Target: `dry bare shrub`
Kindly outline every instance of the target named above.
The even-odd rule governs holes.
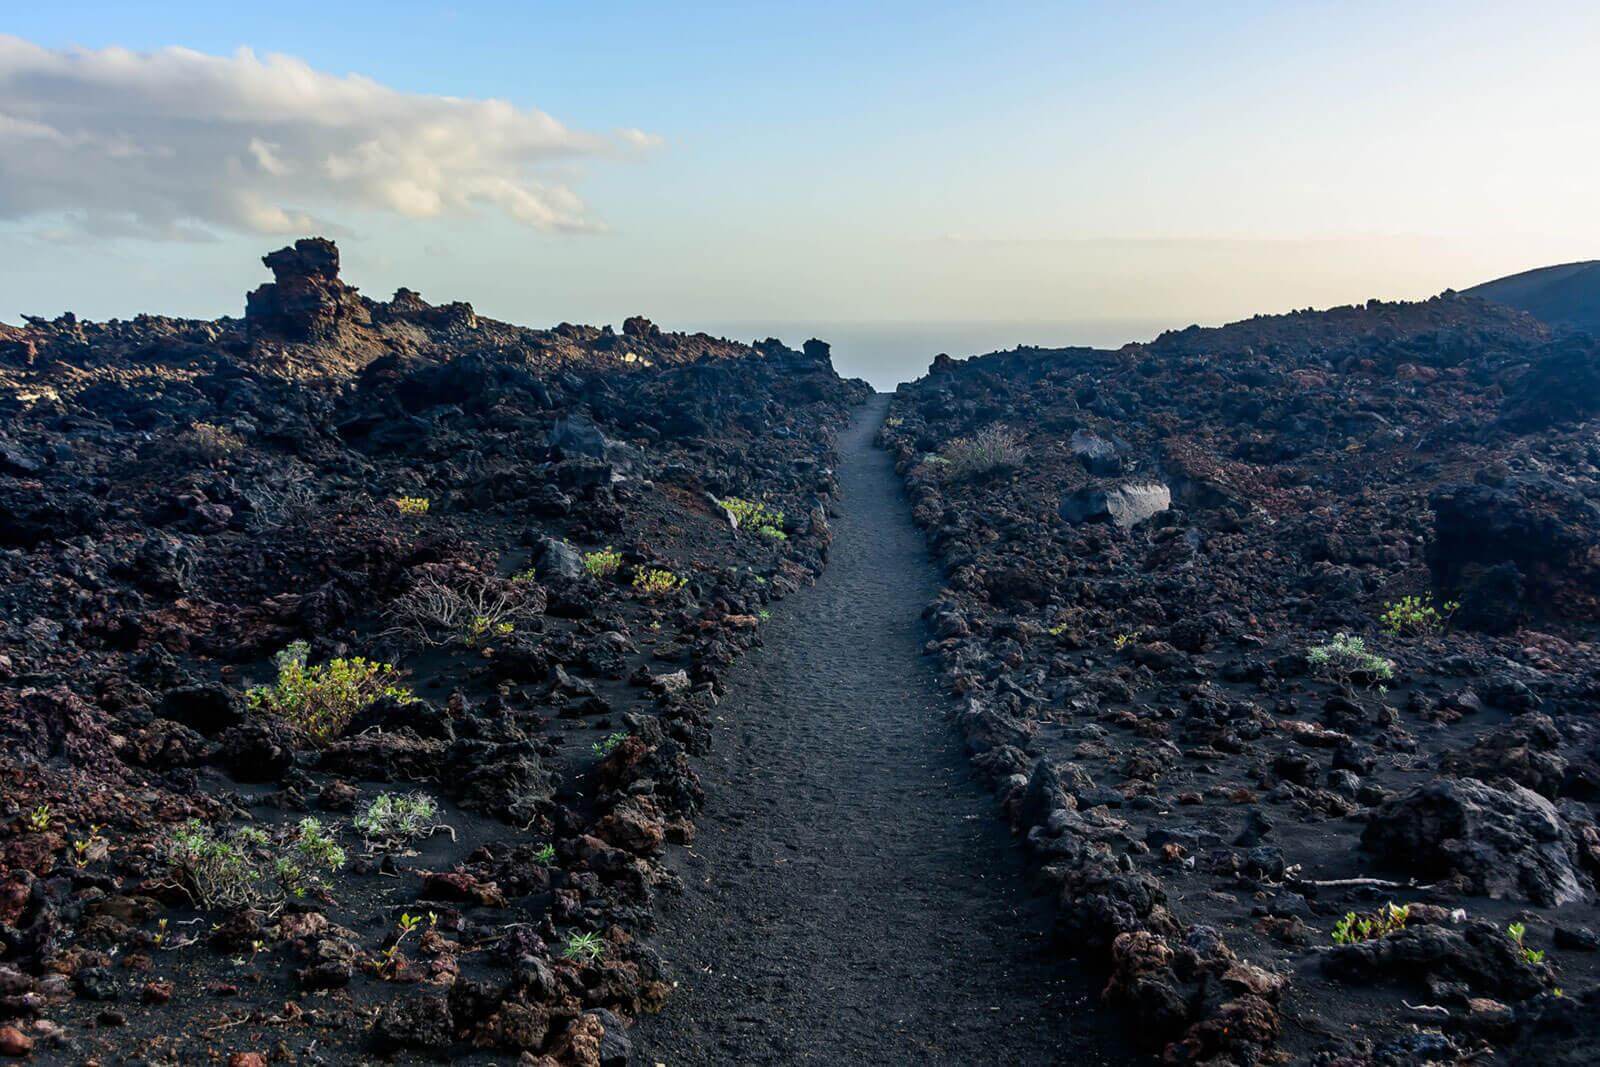
[[[1019,436],[1003,426],[991,425],[977,432],[973,436],[953,439],[945,444],[939,454],[943,476],[948,480],[955,481],[969,479],[1000,470],[1014,469],[1021,466],[1028,453]]]
[[[390,632],[429,647],[458,643],[471,647],[494,637],[510,635],[520,623],[540,614],[545,606],[544,590],[531,583],[492,578],[453,583],[430,576],[421,579],[391,604],[387,613],[394,623]]]

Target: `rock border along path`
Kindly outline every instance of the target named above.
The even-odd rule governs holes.
[[[920,613],[938,590],[938,580],[888,457],[871,443],[889,402],[882,394],[860,410],[839,443],[841,494],[830,563],[816,585],[784,600],[765,629],[765,646],[742,659],[727,676],[728,698],[717,711],[714,750],[701,767],[708,800],[697,841],[671,860],[686,889],[666,899],[656,945],[678,987],[661,1016],[642,1021],[635,1035],[643,1064],[877,1063],[1076,1064],[1127,1063],[1135,1059],[1102,1021],[1089,980],[1048,945],[1049,903],[1029,895],[1021,851],[997,818],[991,793],[973,778],[931,665],[920,653],[927,636]]]

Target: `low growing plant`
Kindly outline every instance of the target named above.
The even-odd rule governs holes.
[[[1374,940],[1404,928],[1409,917],[1410,905],[1397,906],[1390,901],[1373,913],[1359,914],[1353,911],[1349,912],[1336,923],[1332,932],[1332,941],[1339,945],[1354,944]]]
[[[783,528],[786,517],[782,511],[770,508],[765,503],[734,497],[722,499],[721,504],[733,515],[739,529],[752,531],[760,536],[774,540],[786,540],[787,536]]]
[[[632,584],[634,589],[650,597],[658,598],[671,594],[684,586],[686,581],[671,571],[658,568],[638,568]]]
[[[1364,674],[1380,687],[1393,680],[1395,671],[1394,663],[1369,651],[1363,638],[1338,632],[1327,644],[1311,647],[1306,654],[1307,663],[1320,674],[1341,681],[1351,681]]]
[[[539,848],[534,854],[533,859],[538,863],[544,866],[551,866],[554,862],[556,858],[556,851],[553,844],[547,843]]]
[[[49,831],[52,815],[50,806],[46,804],[37,807],[26,816],[26,825],[29,830],[36,833],[43,833]]]
[[[414,698],[410,690],[394,683],[395,669],[391,664],[371,661],[359,657],[348,659],[335,658],[320,666],[309,666],[306,661],[310,647],[304,642],[294,642],[275,657],[278,673],[274,685],[253,687],[245,693],[248,706],[254,710],[262,710],[285,719],[314,744],[325,745],[338,737],[358,713],[384,697],[408,702]]]
[[[1384,611],[1378,618],[1388,632],[1397,636],[1407,632],[1422,633],[1435,633],[1444,628],[1450,618],[1459,608],[1459,602],[1447,601],[1436,607],[1430,597],[1404,596],[1400,600],[1387,604]]]
[[[204,908],[275,907],[288,897],[300,897],[325,885],[323,874],[339,870],[345,862],[345,852],[316,818],[307,818],[276,840],[260,828],[248,826],[225,832],[194,818],[176,828],[161,846],[161,857],[168,865],[171,876],[197,906]]]
[[[562,950],[562,957],[582,962],[593,962],[599,960],[604,954],[605,944],[598,934],[587,932],[585,933],[574,933],[569,936]]]
[[[1028,454],[1018,436],[1004,426],[992,425],[979,431],[970,438],[957,438],[945,443],[938,455],[944,462],[943,474],[947,479],[956,481],[969,479],[993,472],[1020,467]]]
[[[411,496],[393,498],[392,503],[401,514],[409,516],[420,516],[428,514],[430,505],[430,498]]]
[[[441,829],[449,829],[438,820],[439,808],[434,798],[423,792],[404,794],[385,792],[375,797],[352,819],[352,826],[362,837],[369,848],[394,848],[431,835]]]
[[[616,575],[622,564],[622,555],[609,546],[604,549],[592,551],[584,554],[583,565],[586,573],[591,577],[598,580],[604,580]]]
[[[602,740],[594,743],[591,747],[597,757],[603,759],[618,747],[629,735],[625,732],[613,732]]]

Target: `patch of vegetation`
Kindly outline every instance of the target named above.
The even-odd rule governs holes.
[[[225,833],[195,818],[177,827],[161,846],[161,857],[168,865],[172,878],[200,908],[271,907],[281,903],[287,896],[300,897],[325,885],[322,874],[339,870],[345,862],[345,852],[316,818],[305,818],[277,842],[260,828],[247,826]]]
[[[1544,960],[1546,953],[1542,950],[1535,950],[1525,946],[1526,924],[1519,922],[1513,922],[1507,928],[1507,934],[1515,944],[1524,961],[1531,965],[1541,964]]]
[[[238,434],[224,427],[205,422],[195,422],[182,436],[182,442],[192,455],[203,461],[214,463],[222,460],[243,450],[246,444]]]
[[[591,746],[592,750],[597,757],[603,759],[618,747],[628,737],[628,733],[619,731],[612,733],[600,741],[596,742]]]
[[[594,933],[573,933],[568,937],[561,954],[565,958],[587,963],[596,961],[604,956],[605,945],[599,935]]]
[[[608,545],[605,549],[584,553],[583,564],[586,574],[597,580],[604,580],[616,575],[622,564],[622,555]]]
[[[309,647],[305,641],[295,642],[275,656],[278,673],[274,685],[253,687],[246,692],[247,705],[253,710],[262,710],[286,720],[315,745],[325,745],[338,737],[357,714],[382,698],[412,701],[414,695],[405,687],[394,684],[395,668],[390,664],[371,661],[358,657],[350,659],[335,658],[320,666],[307,666]]]
[[[392,503],[401,514],[409,516],[420,516],[428,514],[430,505],[430,498],[420,497],[394,497]]]
[[[100,833],[105,827],[101,824],[91,824],[85,838],[73,838],[71,843],[72,853],[72,861],[75,867],[81,869],[85,868],[91,863],[105,858],[110,852],[110,841]]]
[[[1124,632],[1115,635],[1113,639],[1113,645],[1117,650],[1121,650],[1127,647],[1133,640],[1132,635]]]
[[[763,537],[774,540],[788,540],[784,530],[785,514],[780,510],[772,509],[763,503],[730,496],[720,503],[733,515],[740,530],[751,530]]]
[[[26,816],[26,825],[29,830],[36,833],[43,833],[49,831],[52,815],[50,806],[46,804],[38,806]]]
[[[553,844],[547,843],[539,848],[534,854],[533,859],[543,866],[550,866],[555,862],[556,856],[556,851]]]
[[[529,567],[512,575],[509,580],[514,584],[522,585],[535,583],[537,579],[537,573],[534,567]]]
[[[1363,638],[1338,632],[1327,644],[1312,647],[1306,651],[1307,662],[1317,673],[1341,681],[1352,681],[1364,677],[1380,687],[1393,680],[1395,672],[1394,663],[1369,651]]]
[[[431,835],[441,828],[449,829],[438,820],[439,808],[433,797],[421,792],[402,794],[383,792],[371,800],[364,809],[353,818],[351,826],[359,833],[370,848],[395,848]]]
[[[422,578],[391,604],[387,614],[397,623],[393,630],[423,645],[440,646],[456,643],[475,648],[491,637],[505,637],[515,632],[517,625],[534,615],[538,603],[529,596],[530,584],[489,579],[466,585],[453,585],[430,576]]]
[[[671,571],[657,568],[638,568],[632,584],[634,589],[650,597],[660,598],[670,594],[685,586],[686,581]]]
[[[1407,632],[1432,634],[1442,630],[1448,623],[1449,619],[1460,607],[1459,602],[1447,601],[1436,607],[1431,597],[1406,596],[1397,601],[1387,604],[1379,619],[1385,629],[1393,635],[1398,636]]]
[[[1410,905],[1397,906],[1390,901],[1376,911],[1368,914],[1359,914],[1353,911],[1349,912],[1336,923],[1331,935],[1333,943],[1339,945],[1354,944],[1374,940],[1404,928],[1409,917]]]
[[[965,480],[998,471],[1019,468],[1026,458],[1027,452],[1018,436],[1004,426],[990,425],[969,438],[957,438],[948,442],[940,449],[939,456],[946,464],[943,475],[950,480]]]

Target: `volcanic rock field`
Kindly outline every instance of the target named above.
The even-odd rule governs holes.
[[[890,397],[836,374],[826,342],[742,344],[653,326],[520,328],[403,289],[377,302],[341,280],[337,247],[314,237],[272,253],[240,319],[29,320],[0,334],[0,1058],[70,1064],[697,1064],[1592,1064],[1600,1026],[1600,345],[1469,294],[1259,318],[1110,350],[1025,348],[933,365]]]

